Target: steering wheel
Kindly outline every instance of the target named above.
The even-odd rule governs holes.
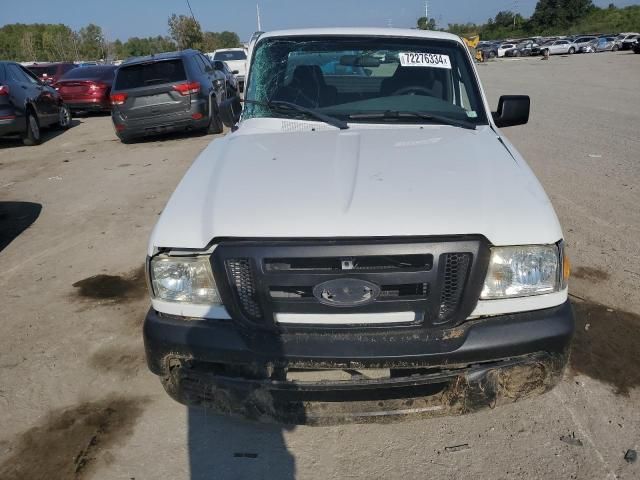
[[[431,90],[424,87],[416,86],[409,86],[396,90],[391,96],[411,95],[415,95],[432,96]]]

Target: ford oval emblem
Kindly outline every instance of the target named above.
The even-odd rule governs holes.
[[[331,306],[338,307],[353,307],[366,305],[373,302],[380,294],[380,286],[367,281],[356,279],[345,278],[332,280],[322,283],[314,287],[313,293],[320,303]]]

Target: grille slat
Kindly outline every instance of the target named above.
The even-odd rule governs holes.
[[[465,285],[468,275],[471,262],[471,254],[467,253],[451,253],[445,255],[444,264],[444,269],[438,316],[439,322],[445,322],[451,318],[457,311],[462,299]]]
[[[241,259],[231,259],[226,261],[227,268],[232,279],[234,289],[239,301],[241,308],[245,314],[255,320],[262,318],[262,311],[258,302],[252,267],[249,259],[243,258]]]

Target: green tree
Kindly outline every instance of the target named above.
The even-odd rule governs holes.
[[[203,35],[200,24],[194,18],[183,15],[172,14],[168,21],[169,29],[171,36],[175,41],[180,50],[191,48],[200,49],[202,45]]]
[[[176,44],[168,37],[157,36],[144,38],[133,37],[127,40],[122,46],[118,55],[121,59],[134,56],[143,56],[176,50],[177,48]]]
[[[212,52],[215,50],[223,48],[235,48],[240,46],[240,41],[239,36],[234,32],[225,31],[221,32],[205,32],[203,35],[203,40],[201,48],[204,52]]]
[[[36,61],[37,59],[35,40],[33,32],[27,29],[22,35],[21,44],[21,48],[22,58],[30,59],[30,61]]]
[[[94,24],[90,24],[85,27],[81,28],[78,33],[79,39],[79,52],[83,59],[88,60],[95,60],[104,59],[106,55],[105,48],[105,39],[101,27]]]
[[[42,33],[42,53],[45,61],[70,61],[77,60],[77,37],[74,31],[65,25],[59,24],[57,25],[46,25]]]
[[[238,35],[234,32],[224,31],[219,34],[220,48],[235,48],[240,47],[240,40]]]
[[[433,18],[428,18],[423,16],[418,19],[417,24],[417,28],[421,30],[436,30],[436,20]]]
[[[535,9],[530,21],[531,27],[540,31],[546,31],[556,28],[565,28],[586,16],[595,9],[592,0],[539,0],[536,5]]]

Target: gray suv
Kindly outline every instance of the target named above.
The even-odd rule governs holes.
[[[194,50],[179,51],[129,59],[120,66],[116,74],[111,94],[112,118],[117,136],[125,143],[134,138],[181,130],[199,130],[211,133],[222,133],[223,125],[218,112],[220,102],[226,99],[226,79],[223,71],[217,70],[205,56]]]

